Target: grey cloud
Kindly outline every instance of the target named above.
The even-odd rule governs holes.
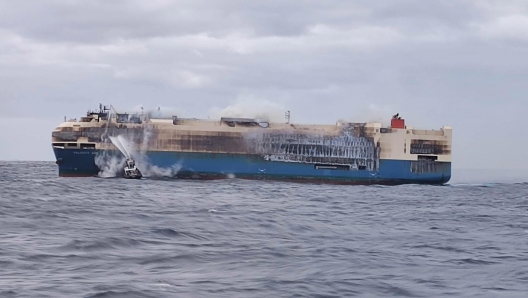
[[[403,1],[375,1],[377,8],[373,10],[372,17],[375,19],[385,20],[387,22],[394,22],[407,25],[416,30],[424,29],[418,27],[416,21],[428,27],[439,26],[457,28],[465,28],[468,22],[484,19],[485,17],[477,8],[472,1],[457,1],[456,3],[452,1],[431,1],[409,0]],[[368,5],[367,0],[363,4]]]
[[[146,109],[160,106],[188,117],[216,117],[220,113],[241,114],[250,101],[260,101],[259,109],[291,110],[293,121],[331,123],[339,119],[375,120],[387,118],[393,111],[400,112],[412,126],[432,128],[448,125],[454,126],[455,167],[479,167],[520,168],[528,166],[523,149],[527,144],[514,128],[524,126],[524,115],[528,113],[526,78],[528,70],[526,23],[528,19],[528,4],[523,1],[468,0],[464,1],[277,1],[79,1],[30,1],[0,1],[0,117],[26,117],[56,119],[79,117],[100,103],[112,104],[119,109],[132,109],[142,104]],[[508,156],[498,155],[508,145]],[[20,139],[12,145],[15,156]],[[0,129],[0,138],[8,133]],[[42,143],[35,151],[49,145]]]
[[[3,2],[0,7],[0,25],[23,35],[42,40],[79,42],[84,43],[107,42],[116,38],[131,39],[187,35],[206,32],[214,36],[222,36],[234,31],[252,31],[258,35],[295,35],[302,32],[307,24],[335,19],[343,22],[359,13],[352,5],[334,1],[327,3],[319,3],[319,1],[282,1],[277,0],[264,2],[252,1],[154,1],[55,1],[54,5],[48,2],[32,1]],[[21,18],[32,22],[20,22]]]

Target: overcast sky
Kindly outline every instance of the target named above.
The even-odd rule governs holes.
[[[90,1],[56,0],[46,1],[0,0],[0,160],[55,160],[50,145],[51,131],[65,118],[79,118],[100,103],[111,104],[118,110],[161,107],[163,111],[185,117],[217,117],[223,114],[249,116],[262,111],[282,120],[285,110],[291,110],[292,122],[334,123],[341,118],[351,121],[385,120],[398,111],[413,127],[437,129],[444,125],[452,125],[454,134],[454,168],[527,169],[528,165],[528,135],[524,129],[528,110],[528,0],[426,1],[422,0],[308,1],[283,0],[249,1],[172,1],[164,0]]]

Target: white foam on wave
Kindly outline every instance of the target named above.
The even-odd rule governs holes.
[[[149,177],[153,178],[157,177],[166,178],[172,178],[176,176],[181,168],[180,164],[175,164],[167,168],[160,167],[153,165],[148,164],[150,163],[138,163],[138,167],[142,171],[145,177]]]

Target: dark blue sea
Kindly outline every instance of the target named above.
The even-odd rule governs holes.
[[[240,180],[198,181],[171,179],[126,180],[117,178],[59,178],[55,164],[50,162],[0,162],[0,297],[528,297],[528,183],[454,183],[444,186],[340,186]]]

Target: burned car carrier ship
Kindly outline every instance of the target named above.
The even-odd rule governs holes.
[[[334,125],[317,125],[274,123],[258,119],[236,118],[223,118],[215,121],[174,117],[170,118],[155,118],[148,114],[136,114],[118,113],[112,109],[100,106],[100,110],[88,113],[78,121],[72,120],[60,124],[52,133],[52,146],[57,160],[59,176],[96,176],[101,170],[95,159],[102,154],[119,154],[118,149],[108,138],[123,135],[127,137],[136,151],[141,153],[151,165],[162,168],[168,168],[178,164],[180,169],[175,176],[182,178],[210,179],[232,177],[252,179],[269,179],[295,181],[316,181],[347,184],[395,184],[414,183],[443,184],[449,181],[451,173],[452,128],[445,126],[436,130],[417,129],[405,124],[405,120],[395,115],[387,128],[380,123],[360,123],[338,122]]]

